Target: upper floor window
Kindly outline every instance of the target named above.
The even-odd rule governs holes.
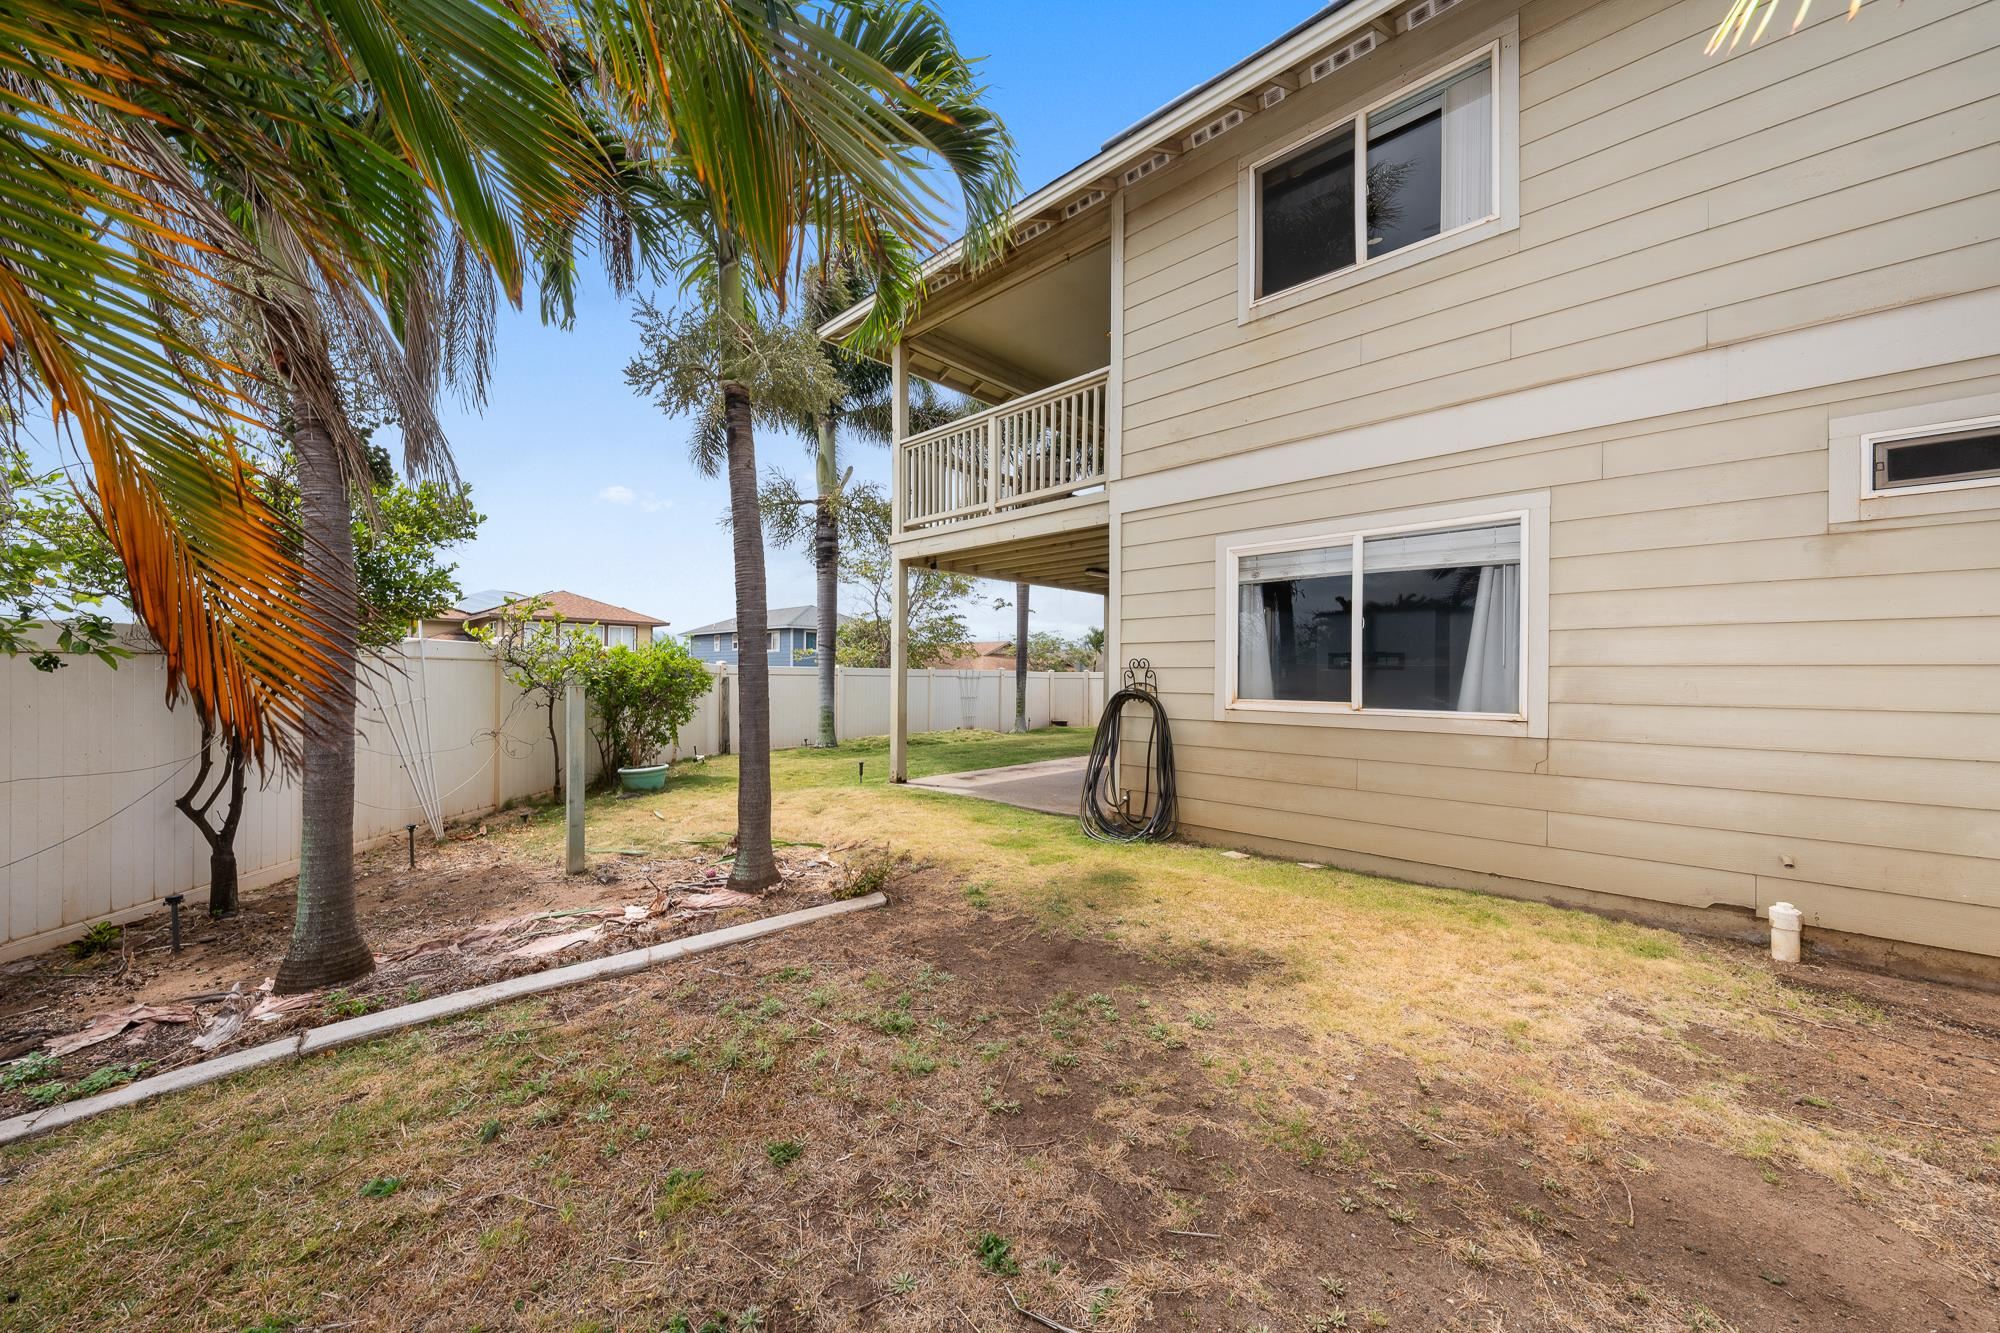
[[[1364,111],[1257,171],[1258,299],[1496,217],[1499,211],[1495,157],[1496,63],[1489,51],[1432,78],[1417,88]]]
[[[1517,225],[1517,42],[1510,22],[1464,54],[1311,132],[1241,166],[1240,207],[1242,232],[1239,318],[1245,320]]]

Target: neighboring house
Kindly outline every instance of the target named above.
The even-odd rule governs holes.
[[[1018,206],[1005,259],[974,274],[950,248],[928,263],[929,298],[889,357],[898,391],[894,552],[901,562],[1105,594],[1111,668],[1147,657],[1175,730],[1181,829],[1193,838],[1425,881],[1615,909],[1742,932],[1778,899],[1799,904],[1809,927],[1933,947],[1897,953],[1993,974],[2000,949],[2000,239],[2000,2],[1815,7],[1800,31],[1711,59],[1702,46],[1726,5],[1648,0],[1359,0],[1333,6],[1144,120]],[[911,374],[997,405],[932,432],[906,432]],[[891,769],[904,775],[906,720],[896,716]],[[837,338],[863,317],[858,307],[824,327]]]
[[[765,657],[770,666],[816,665],[818,612],[814,605],[769,609]],[[736,620],[731,618],[686,631],[684,636],[694,656],[705,662],[735,665],[740,659]]]
[[[966,654],[937,664],[937,669],[950,670],[1013,671],[1015,666],[1012,640],[996,641],[975,641],[968,645],[970,651]]]
[[[656,630],[663,629],[670,623],[641,613],[566,591],[559,590],[535,595],[547,604],[534,615],[536,620],[558,620],[594,630],[607,645],[636,647],[653,642]],[[419,633],[422,638],[464,639],[472,637],[469,631],[491,624],[500,615],[504,601],[519,601],[527,598],[509,594],[497,603],[467,611],[463,609],[420,622]]]

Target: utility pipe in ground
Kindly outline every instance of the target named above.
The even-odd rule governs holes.
[[[1771,955],[1774,961],[1781,963],[1798,963],[1801,956],[1801,929],[1802,913],[1797,907],[1787,902],[1772,903],[1769,912],[1771,931]]]

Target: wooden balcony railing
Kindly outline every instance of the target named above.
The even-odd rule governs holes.
[[[1104,483],[1107,445],[1106,388],[1109,370],[1105,367],[902,441],[898,452],[897,511],[898,529],[935,527],[1058,499]]]

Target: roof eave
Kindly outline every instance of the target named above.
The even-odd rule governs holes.
[[[1174,99],[1112,140],[1094,156],[1011,206],[1006,227],[1010,234],[1018,218],[1037,215],[1097,179],[1116,175],[1153,150],[1160,140],[1185,136],[1222,108],[1255,91],[1278,74],[1302,62],[1312,50],[1361,28],[1408,0],[1357,0],[1329,9],[1317,19],[1306,22],[1210,82]],[[817,331],[821,339],[839,340],[858,326],[874,306],[872,296],[825,321]],[[925,261],[921,271],[926,280],[936,271],[956,263],[965,244],[961,237]]]

